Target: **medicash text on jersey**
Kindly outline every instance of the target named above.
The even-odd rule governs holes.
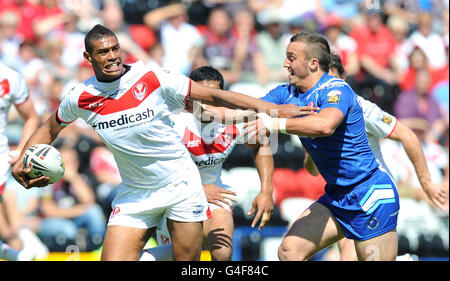
[[[129,114],[122,114],[119,118],[92,124],[92,127],[96,130],[101,130],[106,129],[128,125],[138,122],[143,121],[148,119],[152,119],[155,115],[153,110],[148,108],[147,109],[140,113],[133,114],[127,115]]]

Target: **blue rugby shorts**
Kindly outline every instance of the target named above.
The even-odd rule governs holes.
[[[327,184],[325,188],[325,194],[317,201],[328,208],[334,217],[340,224],[347,238],[363,241],[379,236],[396,228],[399,209],[399,199],[397,190],[395,185],[387,173],[377,169],[368,179],[361,183],[351,187],[334,186]]]

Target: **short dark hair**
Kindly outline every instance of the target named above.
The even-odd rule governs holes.
[[[302,42],[306,44],[305,51],[306,55],[308,59],[315,58],[319,59],[319,65],[322,70],[326,72],[329,70],[330,54],[331,53],[329,44],[327,39],[322,35],[318,33],[314,32],[303,31],[291,37],[290,42]]]
[[[202,66],[192,71],[189,76],[192,80],[197,82],[202,81],[219,81],[219,85],[220,89],[224,89],[224,79],[222,75],[216,68],[209,66]]]
[[[339,78],[343,77],[345,74],[345,70],[341,60],[339,56],[335,54],[330,54],[330,58],[329,69],[335,68],[337,71],[339,75]]]
[[[86,53],[87,52],[91,54],[93,50],[92,41],[93,40],[97,40],[106,37],[116,37],[116,40],[117,39],[116,35],[111,30],[104,26],[100,24],[96,24],[86,35],[84,41]]]

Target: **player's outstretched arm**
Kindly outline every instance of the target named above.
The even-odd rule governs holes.
[[[273,116],[276,116],[284,118],[293,118],[301,115],[312,114],[311,107],[301,107],[293,105],[285,105],[281,106],[252,97],[247,95],[235,92],[211,88],[202,85],[194,81],[191,81],[190,99],[199,100],[212,105],[221,107],[247,109],[257,112],[264,112]]]
[[[447,192],[438,185],[433,183],[428,169],[421,145],[419,140],[413,131],[400,122],[399,121],[389,138],[401,142],[408,156],[414,167],[420,183],[424,191],[432,202],[432,203],[443,211],[446,209]]]
[[[34,144],[48,144],[52,143],[59,133],[64,127],[59,125],[56,120],[56,112],[49,117],[45,123],[34,132],[25,144],[20,154],[19,159],[22,159],[24,154],[28,147]],[[13,177],[23,186],[28,189],[32,187],[40,187],[48,185],[50,179],[46,176],[38,177],[40,178],[31,179],[27,176],[31,169],[23,166],[23,161],[17,161],[12,168],[11,172]]]
[[[336,108],[325,108],[318,113],[309,115],[302,118],[274,118],[260,113],[257,120],[249,122],[244,125],[245,130],[243,135],[247,135],[250,138],[257,134],[262,136],[268,133],[284,133],[293,134],[306,137],[323,137],[332,135],[344,118],[342,111]]]

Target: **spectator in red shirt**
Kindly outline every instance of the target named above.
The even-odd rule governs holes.
[[[448,80],[448,66],[446,69],[438,69],[430,67],[428,60],[423,50],[419,47],[415,47],[411,53],[409,57],[409,68],[402,74],[400,82],[400,87],[402,91],[408,91],[413,89],[415,85],[415,79],[417,71],[421,69],[428,69],[430,76],[431,80],[429,86],[428,93],[438,84],[443,81]]]
[[[6,11],[10,11],[14,12],[18,14],[20,18],[19,24],[17,28],[17,33],[21,36],[26,40],[32,40],[30,41],[37,40],[33,30],[32,22],[38,13],[38,6],[32,2],[25,0],[0,0],[0,14]]]
[[[389,29],[383,24],[381,10],[375,9],[366,9],[364,12],[365,23],[356,27],[350,32],[350,36],[356,40],[358,47],[358,54],[360,62],[361,70],[353,79],[349,79],[349,82],[355,91],[359,94],[378,104],[383,109],[388,112],[392,112],[391,106],[395,99],[398,93],[397,86],[400,72],[394,57],[397,43]]]

